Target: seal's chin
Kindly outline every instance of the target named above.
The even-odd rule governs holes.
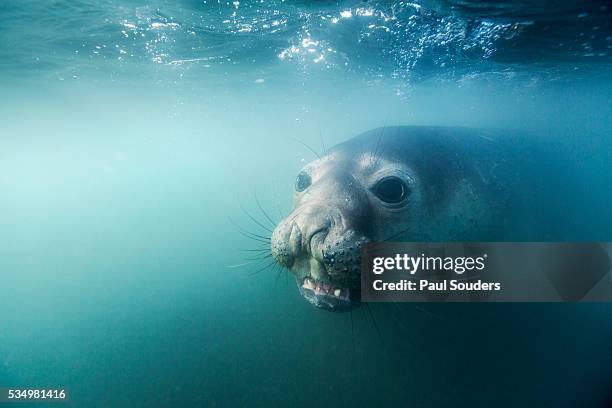
[[[299,278],[296,279],[300,293],[307,301],[316,306],[329,310],[342,310],[350,308],[351,304],[351,294],[349,288],[344,288],[327,283],[319,282],[309,277],[301,279]]]

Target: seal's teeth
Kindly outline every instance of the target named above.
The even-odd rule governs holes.
[[[333,286],[327,283],[319,282],[307,276],[302,282],[301,288],[307,289],[317,296],[327,297],[330,298],[334,298],[345,301],[349,299],[349,290]]]
[[[315,290],[315,285],[313,281],[311,279],[307,278],[304,281],[302,286],[305,288],[312,290]]]

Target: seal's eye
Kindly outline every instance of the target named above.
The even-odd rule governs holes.
[[[297,177],[296,180],[295,185],[295,189],[297,192],[301,192],[305,190],[310,186],[311,182],[311,177],[305,172],[300,172]]]
[[[406,183],[398,177],[390,176],[391,177],[386,177],[377,182],[373,188],[372,191],[379,199],[386,203],[393,204],[397,204],[405,200],[410,193],[410,191]]]

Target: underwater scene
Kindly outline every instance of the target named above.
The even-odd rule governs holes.
[[[612,6],[603,0],[527,1],[425,0],[421,1],[161,0],[0,0],[0,389],[63,389],[69,401],[21,401],[17,406],[64,405],[78,407],[362,407],[607,407],[612,405],[612,302],[394,303],[360,301],[361,248],[376,242],[498,241],[503,242],[612,242]]]

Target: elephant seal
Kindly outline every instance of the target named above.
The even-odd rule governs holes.
[[[334,147],[321,157],[305,166],[296,177],[293,211],[275,227],[271,239],[271,252],[276,261],[295,275],[301,294],[314,305],[333,310],[343,309],[357,301],[360,284],[360,250],[366,243],[388,241],[531,241],[572,238],[559,232],[560,225],[568,232],[571,224],[582,225],[584,217],[570,216],[572,204],[566,198],[578,194],[579,183],[573,183],[576,173],[554,155],[549,154],[552,142],[502,131],[451,127],[414,127],[386,127],[368,131]]]

